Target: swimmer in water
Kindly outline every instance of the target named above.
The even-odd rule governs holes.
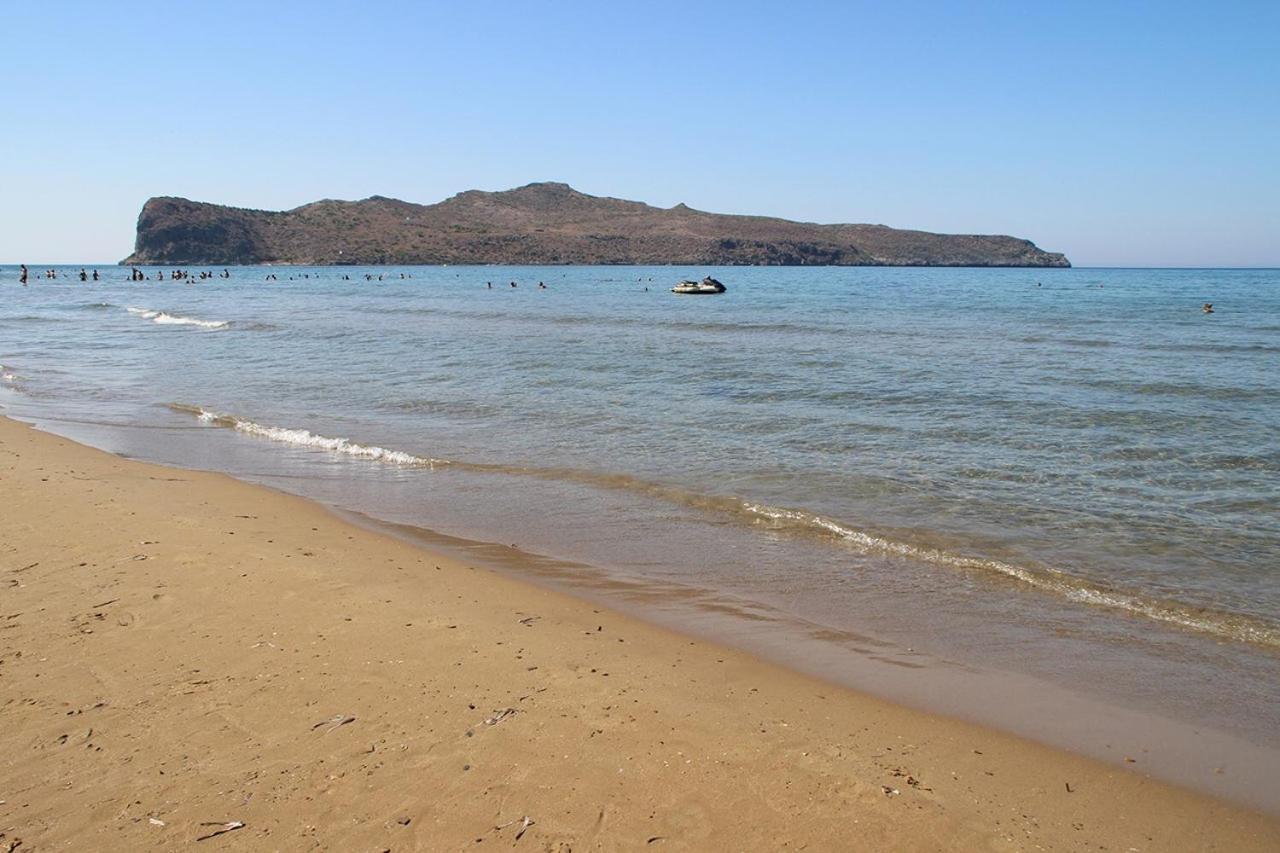
[[[1214,309],[1212,303],[1205,302],[1202,307],[1202,312],[1206,314],[1210,314],[1214,313]]]

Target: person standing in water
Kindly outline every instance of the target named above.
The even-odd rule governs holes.
[[[20,271],[20,282],[23,286],[27,286],[28,282],[28,268],[22,263]]]

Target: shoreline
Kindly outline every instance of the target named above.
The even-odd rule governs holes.
[[[712,644],[737,649],[776,666],[897,705],[998,731],[1124,769],[1134,760],[1143,772],[1163,782],[1280,817],[1280,803],[1273,783],[1278,754],[1265,728],[1238,728],[1238,721],[1210,713],[1179,715],[1147,702],[1125,702],[1115,689],[1099,691],[1093,682],[1046,679],[982,658],[957,657],[912,643],[910,632],[884,633],[887,623],[912,619],[911,602],[904,600],[890,619],[880,619],[866,629],[810,620],[757,596],[742,597],[723,587],[650,577],[614,567],[606,554],[585,562],[560,546],[559,540],[518,524],[517,532],[478,527],[453,512],[461,531],[447,534],[421,524],[419,510],[401,513],[382,500],[373,514],[346,490],[361,481],[342,477],[345,489],[317,488],[320,480],[274,469],[274,447],[213,431],[207,436],[228,438],[224,449],[211,452],[202,440],[180,452],[155,452],[155,429],[170,435],[174,427],[139,425],[141,442],[128,437],[136,427],[38,413],[23,406],[21,416],[43,430],[110,453],[185,470],[195,469],[225,474],[271,490],[313,501],[342,519],[378,533],[558,592]],[[430,515],[437,515],[457,498],[451,486],[431,498]],[[1133,686],[1161,683],[1161,670],[1147,669]],[[222,453],[230,448],[255,454],[229,466]],[[522,513],[520,502],[507,500],[499,512]],[[534,549],[500,543],[535,538]],[[486,512],[486,525],[504,522]]]
[[[1280,828],[1276,818],[1010,735],[894,705],[617,612],[352,525],[322,505],[223,475],[133,462],[0,417],[0,494],[4,499],[0,679],[5,688],[0,832],[35,849],[69,843],[99,849],[165,848],[196,838],[204,821],[245,823],[219,839],[231,848],[334,846],[452,849],[521,836],[539,848],[751,849],[838,845],[902,849],[1122,846],[1143,849],[1265,849]]]
[[[598,566],[524,551],[518,547],[458,537],[415,525],[399,523],[318,501],[337,516],[367,530],[481,566],[520,583],[533,584],[689,638],[733,649],[765,663],[842,690],[928,715],[963,722],[1122,769],[1140,762],[1143,772],[1164,783],[1280,817],[1280,800],[1270,794],[1274,751],[1231,732],[1111,703],[1079,690],[1006,670],[974,667],[924,653],[878,637],[800,620],[758,602],[702,587],[658,583],[603,570]],[[988,695],[1001,697],[997,706]]]

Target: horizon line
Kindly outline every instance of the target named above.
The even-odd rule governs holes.
[[[730,265],[669,263],[665,264],[317,264],[279,264],[273,263],[251,264],[125,264],[120,261],[42,261],[38,262],[0,261],[0,267],[40,266],[57,267],[121,267],[128,266],[171,269],[187,267],[248,268],[275,267],[321,268],[328,267],[354,268],[359,267],[387,268],[400,267],[540,267],[558,269],[594,267],[608,268],[701,266],[727,269],[742,268],[779,269],[936,269],[1077,271],[1088,270],[1222,270],[1245,271],[1280,271],[1280,263],[1257,265],[1161,265],[1157,264],[1119,265],[1087,265],[1073,264],[1069,267],[1005,266],[983,265],[961,266],[939,265],[781,265],[735,264]]]

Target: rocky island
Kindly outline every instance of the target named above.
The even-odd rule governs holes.
[[[945,266],[1070,267],[1065,255],[1043,251],[1028,240],[1008,236],[941,234],[864,224],[814,224],[767,217],[707,213],[680,204],[666,210],[638,202],[583,194],[562,183],[536,183],[503,192],[465,191],[436,204],[422,205],[379,196],[357,201],[322,200],[287,211],[250,210],[169,197],[147,200],[138,219],[135,251],[121,263],[178,265],[289,264],[535,264]]]

